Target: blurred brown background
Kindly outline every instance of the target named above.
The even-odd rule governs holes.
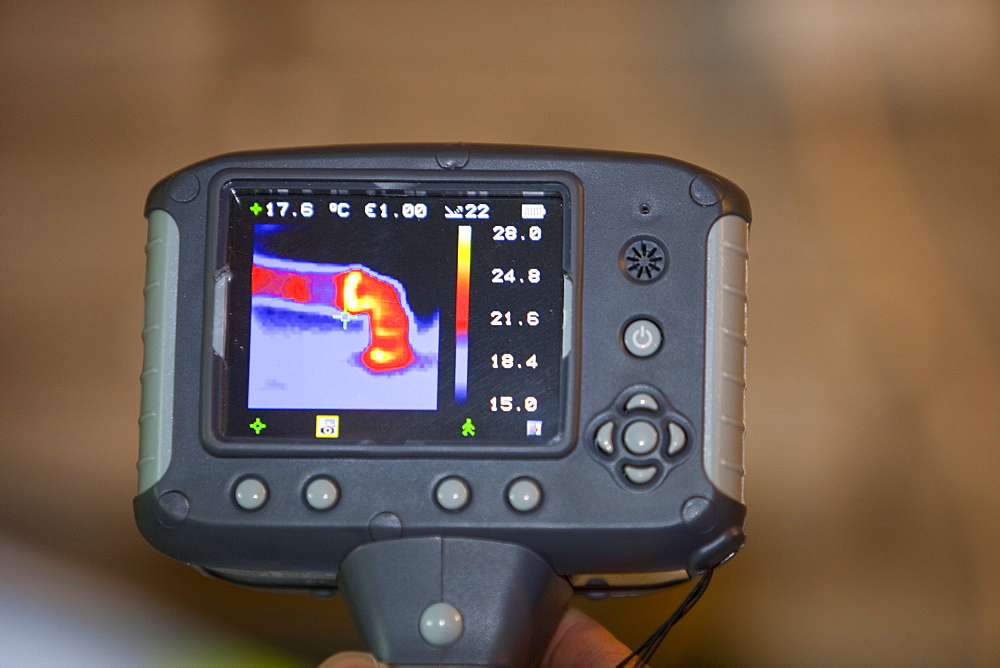
[[[80,663],[157,663],[310,661],[359,644],[340,600],[260,593],[213,581],[152,551],[133,526],[145,230],[143,203],[148,188],[162,176],[207,156],[240,149],[357,142],[454,141],[547,144],[661,153],[699,164],[739,182],[753,202],[747,456],[748,544],[661,648],[661,664],[1000,665],[1000,344],[1000,6],[991,1],[847,2],[495,3],[481,2],[191,2],[0,2],[0,664],[45,664],[46,651],[64,651]],[[679,589],[641,599],[579,604],[633,646],[663,620],[684,595]]]

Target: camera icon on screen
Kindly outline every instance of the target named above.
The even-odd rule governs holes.
[[[339,415],[316,415],[316,438],[339,438]]]

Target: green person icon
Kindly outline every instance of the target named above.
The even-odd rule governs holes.
[[[462,436],[475,436],[475,426],[472,421],[471,418],[467,418],[462,426]]]

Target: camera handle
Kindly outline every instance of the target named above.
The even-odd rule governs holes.
[[[431,536],[373,542],[357,548],[344,559],[338,578],[338,588],[369,650],[395,668],[410,666],[486,666],[526,668],[538,665],[572,594],[571,586],[554,572],[540,556],[519,545],[482,539]]]

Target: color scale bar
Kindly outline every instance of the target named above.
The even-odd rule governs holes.
[[[471,242],[472,226],[463,225],[458,227],[457,285],[456,289],[456,338],[455,371],[455,400],[459,403],[464,403],[467,395],[468,375],[468,331],[470,291]]]

